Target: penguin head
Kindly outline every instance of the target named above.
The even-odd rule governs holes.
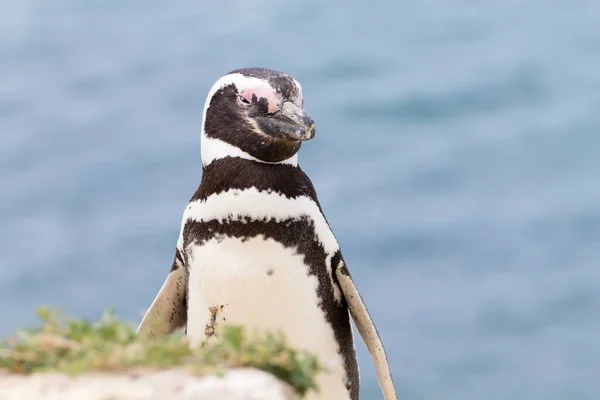
[[[296,155],[303,141],[312,139],[315,134],[315,124],[312,118],[303,108],[303,98],[301,86],[297,80],[287,74],[263,68],[248,68],[233,71],[219,79],[213,86],[209,93],[204,107],[201,146],[203,164],[208,165],[213,159],[228,157],[241,157],[269,163],[296,163]]]

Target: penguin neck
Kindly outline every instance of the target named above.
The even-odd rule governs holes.
[[[271,164],[275,165],[279,164],[286,165],[298,166],[298,153],[287,159],[277,162],[269,162],[261,160],[255,157],[238,147],[216,138],[208,137],[203,130],[201,137],[201,154],[202,164],[204,168],[211,164],[213,161],[229,157],[244,159],[266,164]]]
[[[248,189],[264,192],[273,192],[281,194],[288,198],[308,197],[318,204],[317,196],[311,181],[298,165],[263,163],[239,157],[225,157],[216,160],[203,167],[201,182],[197,191],[192,200],[205,199],[212,195],[233,190],[244,191]]]

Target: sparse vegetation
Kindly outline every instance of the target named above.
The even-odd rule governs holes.
[[[227,326],[218,342],[192,349],[180,332],[164,338],[148,339],[136,336],[134,327],[118,320],[112,312],[106,312],[99,321],[92,323],[88,321],[65,316],[61,313],[47,308],[38,310],[41,326],[20,331],[7,340],[0,342],[0,372],[26,374],[49,371],[60,371],[71,375],[91,371],[119,372],[140,369],[186,368],[198,374],[223,373],[227,368],[250,367],[268,372],[290,385],[302,396],[308,391],[316,388],[314,375],[323,369],[315,356],[289,348],[283,337],[271,335],[264,336],[246,335],[242,328]]]

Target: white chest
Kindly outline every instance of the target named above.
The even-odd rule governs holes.
[[[210,240],[201,245],[192,245],[188,252],[189,276],[189,288],[188,335],[193,340],[202,340],[205,336],[205,326],[214,317],[216,330],[225,323],[241,325],[262,330],[283,331],[290,341],[308,348],[318,347],[322,350],[329,346],[327,353],[336,352],[335,343],[326,339],[333,338],[323,312],[319,307],[319,299],[317,295],[317,278],[309,273],[308,267],[304,263],[304,256],[298,253],[292,248],[287,248],[272,239],[265,239],[261,237],[245,239],[222,237]]]
[[[320,301],[317,292],[318,280],[310,272],[304,261],[304,256],[272,239],[257,237],[245,240],[237,238],[222,237],[208,241],[201,245],[193,245],[188,249],[189,279],[188,317],[187,334],[192,343],[218,339],[220,329],[226,324],[239,325],[260,331],[283,332],[289,344],[297,348],[308,350],[319,356],[322,362],[332,368],[332,373],[318,378],[328,397],[321,398],[346,399],[348,395],[343,383],[345,375],[332,327],[326,322],[325,314],[319,306]]]

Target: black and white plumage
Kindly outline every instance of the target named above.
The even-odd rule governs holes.
[[[359,399],[359,373],[349,315],[351,314],[376,366],[379,382],[386,400],[396,399],[392,378],[381,341],[346,267],[337,241],[322,211],[311,181],[298,165],[297,154],[302,141],[312,139],[315,133],[315,123],[303,108],[302,88],[294,78],[283,73],[261,68],[249,68],[231,72],[216,82],[209,93],[204,109],[201,142],[203,173],[201,184],[185,210],[172,270],[140,325],[138,333],[150,336],[164,335],[184,325],[190,342],[217,340],[222,324],[242,325],[250,329],[284,333],[290,345],[313,352],[330,368],[330,372],[316,378],[321,391],[309,393],[308,399]]]

